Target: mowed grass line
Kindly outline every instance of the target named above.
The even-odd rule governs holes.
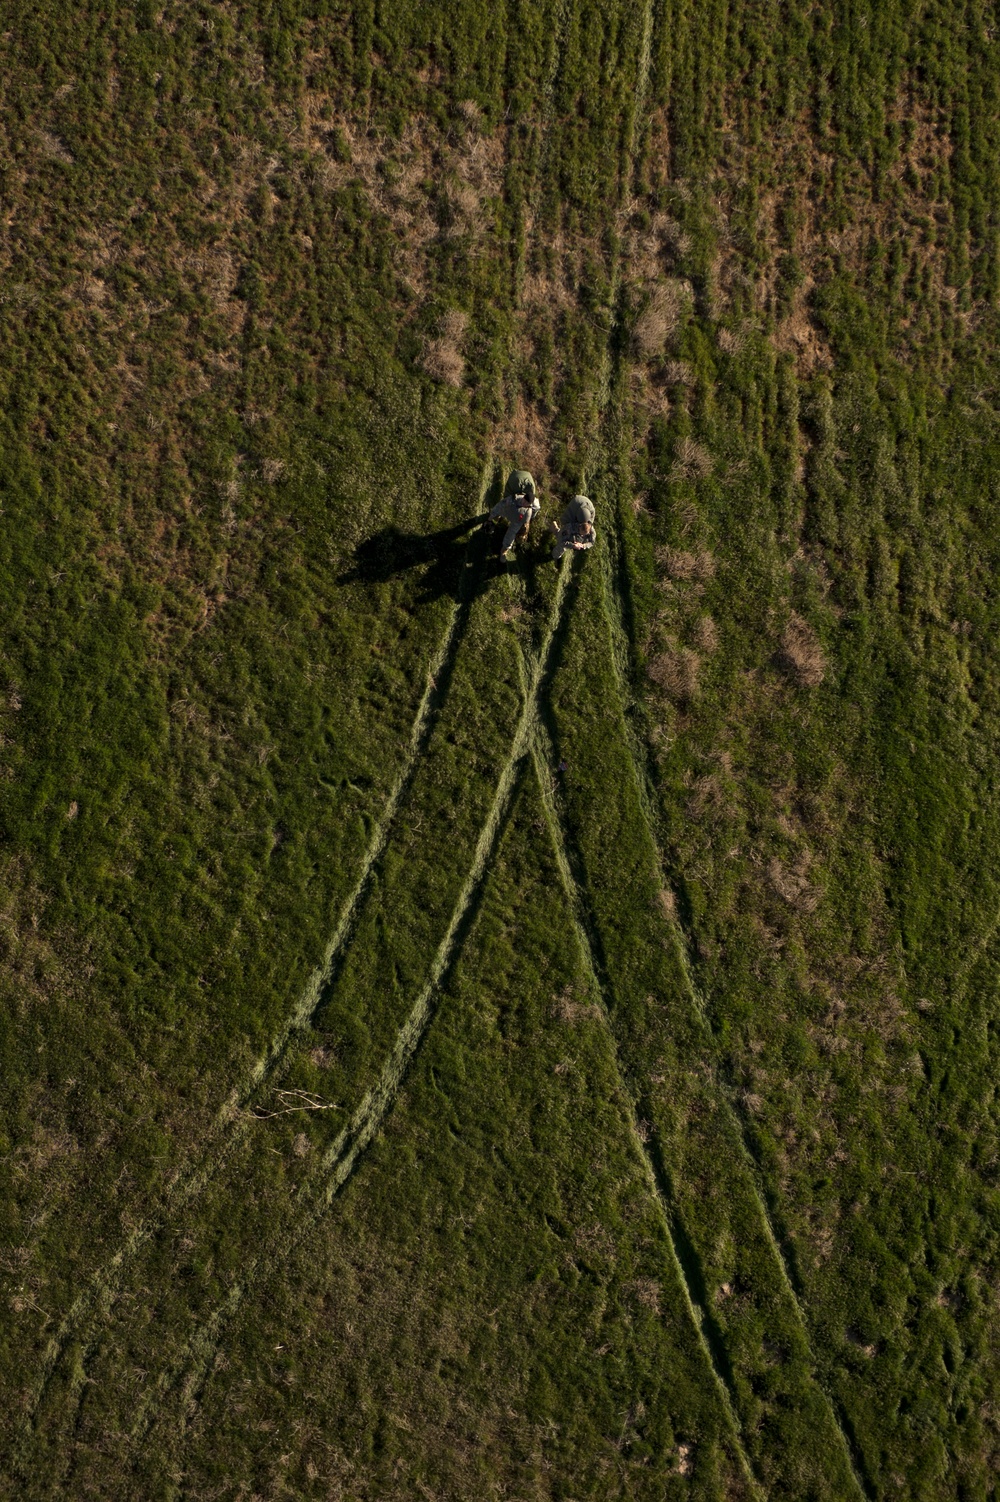
[[[470,617],[471,607],[470,576],[477,562],[477,536],[474,532],[467,548],[458,597],[449,611],[444,633],[427,669],[424,690],[413,721],[404,758],[369,841],[355,885],[344,902],[320,965],[315,969],[282,1029],[234,1088],[217,1115],[197,1164],[179,1175],[168,1188],[159,1215],[141,1221],[107,1262],[96,1270],[49,1342],[23,1418],[21,1439],[14,1458],[14,1475],[21,1479],[27,1467],[35,1416],[68,1345],[94,1322],[104,1320],[117,1297],[126,1273],[142,1249],[182,1207],[197,1198],[245,1135],[252,1121],[245,1110],[257,1089],[279,1076],[293,1042],[308,1028],[327,993],[352,936],[355,917],[386,847],[401,804],[411,786],[447,695],[454,665]],[[82,1366],[73,1379],[65,1420],[70,1421],[86,1379]],[[478,500],[480,510],[494,474],[492,463],[484,469]]]
[[[291,1230],[264,1253],[250,1261],[242,1279],[192,1335],[139,1408],[130,1436],[138,1446],[155,1427],[160,1407],[179,1385],[188,1399],[196,1393],[207,1376],[224,1331],[250,1291],[284,1264],[291,1249],[309,1232],[349,1180],[358,1162],[391,1110],[408,1069],[434,1015],[435,1000],[469,928],[525,762],[530,753],[539,721],[539,703],[558,638],[570,569],[561,567],[544,638],[526,683],[520,718],[464,883],[424,985],[397,1036],[389,1057],[348,1123],[322,1157],[319,1169],[298,1201],[302,1208]]]
[[[452,608],[442,639],[427,672],[424,693],[411,729],[407,754],[369,842],[355,886],[344,903],[321,962],[310,977],[291,1016],[269,1046],[233,1090],[217,1116],[203,1156],[194,1170],[180,1175],[170,1187],[160,1217],[139,1223],[107,1264],[94,1274],[90,1286],[78,1297],[46,1349],[38,1377],[22,1421],[22,1436],[15,1458],[15,1475],[23,1476],[36,1415],[52,1377],[71,1342],[91,1323],[103,1320],[114,1303],[128,1269],[143,1248],[175,1212],[198,1196],[248,1130],[249,1118],[243,1114],[255,1090],[277,1077],[293,1040],[307,1029],[332,981],[351,935],[354,918],[380,857],[384,853],[399,806],[407,792],[445,696],[452,669],[469,617],[470,603],[466,590],[476,539],[470,540],[462,578],[463,594]],[[563,60],[567,2],[558,7],[543,89],[539,126],[544,144],[528,195],[534,206],[539,190],[550,137],[547,127],[554,104],[555,87]],[[81,1365],[71,1385],[66,1417],[70,1422],[87,1378]],[[483,472],[478,500],[480,508],[499,471],[495,462],[488,459]]]
[[[491,591],[478,587],[493,576],[488,563],[484,580],[476,570],[472,620],[456,665],[453,684],[405,803],[398,834],[391,842],[356,921],[354,936],[318,1019],[301,1046],[289,1049],[288,1068],[297,1084],[321,1089],[344,1122],[389,1053],[414,991],[421,987],[449,919],[494,793],[493,777],[482,773],[504,763],[522,699],[513,663],[505,665],[502,631],[498,642]],[[33,1457],[35,1473],[44,1462],[55,1475],[53,1491],[77,1482],[76,1457],[85,1457],[107,1432],[126,1436],[136,1405],[145,1398],[144,1372],[160,1370],[233,1280],[240,1281],[247,1261],[243,1249],[266,1248],[296,1216],[336,1125],[325,1115],[297,1119],[311,1132],[313,1155],[303,1163],[293,1112],[277,1111],[285,1119],[244,1132],[242,1153],[234,1147],[199,1213],[173,1221],[152,1242],[119,1302],[113,1324],[92,1325],[90,1345],[62,1363],[60,1398],[75,1384],[71,1402],[52,1399],[39,1423]],[[437,870],[421,887],[417,906],[407,900],[412,870],[429,856]],[[338,1051],[341,1036],[351,1066],[317,1065],[313,1054]],[[62,1443],[56,1426],[76,1407],[73,1443]],[[156,1322],[146,1325],[142,1311],[151,1290],[159,1291]],[[485,678],[493,686],[479,716],[476,687]],[[212,1288],[202,1291],[200,1274],[211,1267]],[[426,824],[419,853],[411,843]],[[462,791],[463,811],[451,802]],[[188,1251],[197,1244],[204,1250],[189,1258]],[[268,1171],[277,1168],[278,1184]]]
[[[619,509],[610,505],[604,530],[606,545],[600,556],[600,598],[607,629],[608,648],[622,710],[621,723],[638,801],[647,830],[661,885],[667,887],[646,757],[636,735],[630,710],[634,706],[629,670],[631,655],[627,622],[629,615],[627,564]],[[747,1140],[745,1122],[713,1065],[714,1092],[721,1108],[729,1116],[741,1154],[746,1182],[751,1188],[765,1239],[781,1282],[783,1294],[807,1348],[812,1381],[821,1395],[837,1437],[857,1496],[870,1499],[873,1494],[863,1456],[859,1453],[845,1416],[821,1379],[811,1340],[807,1315],[795,1288],[788,1263],[772,1223],[758,1165]],[[704,1005],[692,976],[686,936],[674,910],[667,918],[675,944],[678,966],[692,1011],[704,1039],[706,1059],[711,1062],[714,1050]]]
[[[569,858],[565,835],[553,795],[551,767],[556,763],[544,725],[539,721],[532,743],[532,757],[546,823],[586,974],[599,1001],[626,1109],[627,1132],[642,1163],[649,1190],[661,1216],[670,1253],[672,1270],[683,1295],[686,1312],[695,1330],[706,1368],[725,1414],[737,1463],[752,1495],[762,1502],[765,1495],[752,1469],[742,1439],[740,1422],[734,1407],[731,1392],[709,1334],[708,1313],[697,1298],[678,1248],[677,1210],[641,1128],[635,1094],[626,1075],[597,963],[585,905]]]
[[[305,1027],[318,1006],[324,987],[328,983],[334,962],[349,936],[354,911],[385,842],[399,800],[405,791],[406,784],[397,783],[369,850],[361,877],[344,910],[321,967],[311,979],[294,1014],[266,1054],[257,1062],[244,1084],[235,1091],[220,1114],[218,1129],[230,1131],[222,1153],[235,1144],[246,1130],[246,1121],[238,1114],[254,1090],[276,1074],[295,1035]],[[81,1320],[86,1319],[88,1311],[100,1317],[110,1308],[123,1272],[134,1256],[157,1227],[151,1225],[139,1226],[112,1263],[113,1279],[105,1279],[95,1292],[88,1305],[78,1310]],[[179,1207],[199,1193],[223,1159],[219,1155],[192,1175],[184,1175],[171,1186],[171,1205]],[[643,12],[644,60],[648,68],[651,9],[647,4]],[[422,708],[429,708],[432,683],[429,679]],[[554,47],[552,79],[557,75],[558,50]],[[68,1329],[62,1343],[63,1350],[74,1332]],[[50,1366],[50,1373],[60,1358],[57,1350]],[[449,645],[447,639],[442,650],[446,657]],[[458,624],[454,615],[450,626]],[[81,1371],[81,1386],[85,1378]]]
[[[38,1379],[25,1412],[24,1431],[16,1461],[16,1474],[22,1476],[35,1415],[66,1347],[84,1328],[88,1318],[102,1319],[113,1303],[122,1279],[140,1251],[165,1223],[167,1216],[196,1198],[249,1127],[249,1119],[242,1114],[254,1092],[277,1075],[293,1040],[308,1027],[329,987],[351,934],[354,918],[388,838],[400,804],[411,783],[441,705],[469,615],[471,601],[465,594],[451,610],[444,634],[427,673],[424,693],[411,729],[407,754],[374,830],[355,885],[342,907],[338,921],[319,966],[311,975],[291,1016],[266,1050],[234,1088],[215,1120],[207,1150],[194,1171],[179,1176],[170,1187],[161,1218],[140,1223],[74,1304],[47,1347]],[[545,149],[562,53],[567,7],[565,0],[558,9],[543,90],[540,126]],[[484,467],[478,500],[481,509],[491,485],[503,477],[492,458]],[[80,1371],[68,1406],[71,1417],[86,1376]],[[466,587],[476,539],[470,541],[461,583]],[[529,191],[529,199],[536,197],[542,173],[539,169]]]

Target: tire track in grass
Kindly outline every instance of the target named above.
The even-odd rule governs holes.
[[[664,866],[658,835],[658,823],[646,752],[636,733],[630,712],[635,700],[630,687],[630,625],[634,625],[623,529],[616,515],[605,528],[606,547],[601,551],[601,598],[608,631],[611,658],[623,711],[625,739],[641,809],[662,883]],[[710,1067],[721,1102],[732,1123],[766,1239],[786,1295],[808,1351],[814,1381],[832,1420],[857,1496],[874,1502],[875,1489],[848,1415],[819,1377],[805,1310],[798,1295],[784,1251],[775,1232],[765,1194],[759,1180],[759,1167],[747,1140],[745,1124],[711,1062]],[[714,1049],[704,1004],[693,978],[686,935],[676,915],[668,920],[677,960],[694,1014],[704,1033],[710,1060]],[[645,68],[629,139],[629,155],[635,167],[636,123],[645,103],[651,57],[653,16],[651,3],[647,4],[644,37]],[[604,374],[609,387],[606,408],[610,405],[611,365],[610,348]]]
[[[640,1128],[636,1096],[623,1065],[607,999],[607,974],[600,943],[588,917],[580,885],[571,863],[566,839],[553,792],[551,768],[556,762],[544,722],[540,717],[531,740],[531,753],[548,830],[583,964],[599,1003],[625,1107],[627,1129],[663,1223],[673,1271],[683,1295],[686,1311],[694,1328],[703,1357],[731,1433],[731,1441],[739,1469],[754,1499],[763,1502],[765,1495],[754,1474],[742,1441],[741,1426],[734,1406],[726,1355],[709,1309],[705,1307],[696,1292],[696,1282],[688,1272],[690,1240],[683,1229],[665,1165],[651,1149]]]
[[[378,1079],[322,1159],[323,1182],[308,1194],[308,1210],[281,1245],[251,1263],[241,1283],[236,1285],[190,1339],[178,1361],[163,1375],[139,1412],[131,1437],[139,1444],[156,1424],[156,1405],[181,1383],[184,1407],[196,1400],[208,1379],[225,1330],[252,1288],[279,1268],[295,1245],[314,1227],[351,1176],[357,1164],[391,1110],[410,1065],[433,1018],[436,998],[473,918],[491,858],[508,815],[524,758],[530,754],[536,767],[554,847],[585,963],[601,998],[606,1022],[610,1026],[587,932],[580,919],[580,898],[569,868],[538,750],[544,733],[539,714],[540,693],[547,678],[564,604],[571,561],[560,569],[548,630],[530,672],[525,674],[524,706],[508,760],[503,768],[489,816],[480,833],[473,861],[427,980],[401,1030]],[[706,1311],[694,1301],[676,1244],[675,1218],[661,1186],[658,1170],[641,1139],[634,1101],[621,1080],[628,1105],[628,1127],[662,1213],[673,1263],[697,1335],[732,1430],[739,1466],[755,1498],[763,1498],[740,1441],[738,1421],[706,1335]],[[652,30],[652,4],[644,5],[636,106],[630,125],[629,148],[631,152],[648,80]],[[605,407],[610,391],[611,360],[606,355],[602,365],[599,406]],[[558,47],[556,43],[546,92],[550,97],[558,70]],[[563,5],[558,11],[559,30],[566,14]]]
[[[630,687],[631,633],[625,624],[633,621],[623,530],[618,515],[604,528],[605,548],[600,550],[601,600],[608,631],[611,660],[621,702],[625,741],[643,819],[646,825],[661,884],[666,887],[653,792],[646,753],[635,732],[630,711],[636,703]],[[759,1180],[759,1167],[747,1141],[744,1122],[718,1078],[714,1064],[709,1064],[722,1105],[732,1122],[768,1246],[809,1355],[813,1379],[832,1421],[857,1495],[874,1502],[875,1492],[847,1415],[819,1378],[805,1313],[795,1287],[786,1256],[775,1232],[765,1196]],[[675,915],[669,921],[676,959],[690,1003],[706,1041],[708,1059],[715,1050],[705,1009],[692,974],[686,936]],[[628,155],[634,170],[638,122],[645,106],[652,47],[653,13],[651,0],[647,0],[644,12],[642,47],[643,67],[637,90],[636,108],[629,126]],[[602,411],[610,409],[614,366],[609,339],[602,368]],[[620,259],[613,278],[613,306],[617,304],[620,269]],[[539,769],[539,780],[544,784],[543,769]]]
[[[626,743],[640,804],[662,884],[663,863],[646,758],[631,722],[630,655],[625,620],[630,618],[630,603],[620,527],[613,523],[605,527],[606,548],[600,550],[603,612],[607,623],[611,656],[622,707]],[[831,1420],[857,1495],[871,1500],[875,1494],[846,1413],[820,1381],[803,1310],[759,1180],[759,1168],[747,1142],[743,1121],[715,1077],[722,1104],[733,1124],[766,1240],[809,1355],[813,1380]],[[697,1253],[678,1222],[671,1223],[670,1198],[663,1195],[670,1179],[664,1165],[654,1166],[639,1135],[631,1096],[632,1128],[635,1132],[666,1220],[673,1258],[704,1350],[738,1436],[739,1424],[729,1387],[721,1374],[729,1366],[721,1336],[713,1338],[711,1312],[695,1300],[684,1264],[697,1259]],[[654,24],[653,0],[646,0],[642,10],[635,106],[629,122],[626,157],[634,170],[636,145],[648,91]],[[694,983],[685,935],[675,917],[669,926],[683,982],[711,1056],[713,1042],[702,1000]],[[598,412],[605,416],[611,407],[616,364],[610,336],[604,348],[599,377]],[[564,848],[555,852],[564,881],[572,882],[575,895],[567,892],[589,967],[593,970],[593,955],[585,927],[580,927],[581,897],[572,876]],[[619,253],[611,271],[611,306],[617,307],[623,262]],[[552,804],[552,788],[545,783],[546,769],[536,763],[544,799]],[[550,825],[554,844],[562,839],[554,806],[546,810],[556,822]],[[618,211],[620,229],[631,208],[630,197],[627,193]],[[747,1457],[740,1443],[741,1467],[758,1491]],[[587,468],[595,468],[598,435]],[[607,1020],[603,991],[599,989]]]
[[[333,977],[350,936],[353,921],[375,867],[385,849],[397,809],[409,787],[448,687],[437,680],[450,674],[468,616],[469,600],[460,600],[454,606],[442,641],[428,672],[425,689],[411,732],[407,757],[387,800],[364,858],[361,874],[344,907],[321,963],[310,978],[290,1019],[223,1105],[209,1134],[210,1145],[223,1135],[224,1139],[211,1157],[211,1145],[196,1169],[177,1178],[169,1188],[160,1218],[141,1222],[78,1298],[47,1347],[40,1372],[23,1417],[16,1471],[23,1475],[38,1410],[60,1362],[73,1340],[90,1324],[103,1320],[113,1307],[125,1275],[141,1250],[164,1225],[167,1216],[198,1196],[245,1133],[250,1122],[241,1114],[256,1089],[277,1075],[295,1038],[309,1025]],[[548,161],[550,141],[545,125],[551,110],[560,66],[568,3],[564,0],[557,6],[543,94],[541,162]],[[627,153],[631,154],[647,88],[652,31],[652,0],[643,5],[635,106],[630,119]],[[77,1365],[67,1404],[67,1418],[71,1420],[86,1382],[86,1360],[93,1350],[93,1343]],[[601,372],[599,406],[603,408],[608,398],[610,364],[606,353]],[[479,493],[482,502],[494,470],[488,462]],[[556,601],[560,609],[566,580],[561,572]],[[554,627],[550,631],[541,657],[551,650]],[[467,581],[471,561],[467,555],[462,582]],[[538,189],[542,175],[541,168],[532,187]]]
[[[639,803],[657,866],[658,878],[666,888],[653,791],[647,757],[633,725],[631,712],[636,702],[630,686],[630,634],[626,623],[632,619],[629,583],[620,518],[605,528],[606,547],[601,556],[601,602],[608,632],[611,659],[622,707],[625,740]],[[720,1079],[714,1062],[709,1063],[719,1103],[730,1119],[767,1244],[788,1303],[808,1352],[811,1378],[829,1414],[857,1495],[872,1502],[876,1494],[848,1416],[821,1379],[809,1332],[809,1324],[784,1251],[775,1229],[761,1180],[760,1169],[747,1138],[746,1124]],[[707,1060],[712,1061],[714,1045],[704,1003],[693,978],[686,936],[675,914],[668,919],[678,964],[693,1012],[705,1039]]]
[[[175,1214],[203,1191],[232,1151],[238,1146],[252,1122],[245,1110],[256,1091],[279,1075],[292,1046],[310,1025],[345,957],[359,909],[387,845],[400,807],[412,785],[441,709],[446,701],[455,662],[470,616],[473,601],[472,574],[481,560],[476,531],[467,546],[457,593],[442,635],[427,670],[424,689],[411,727],[405,756],[371,835],[355,885],[342,905],[335,928],[319,964],[309,978],[295,1006],[272,1041],[230,1093],[211,1126],[202,1155],[194,1167],[180,1174],[167,1189],[159,1214],[138,1222],[109,1261],[95,1271],[48,1343],[22,1419],[14,1461],[14,1474],[20,1480],[25,1474],[37,1414],[60,1363],[72,1343],[107,1317],[117,1298],[126,1275],[141,1251]],[[71,1422],[86,1380],[86,1363],[94,1348],[90,1342],[75,1367],[66,1404],[66,1423]],[[478,499],[480,509],[495,474],[492,460],[483,470]]]
[[[241,1114],[254,1091],[276,1076],[295,1038],[307,1028],[335,974],[349,939],[355,915],[387,842],[398,808],[410,786],[444,698],[472,603],[461,586],[440,644],[428,670],[424,692],[410,734],[407,756],[376,826],[355,886],[345,903],[322,960],[309,979],[291,1017],[222,1107],[210,1131],[209,1144],[226,1134],[213,1160],[206,1151],[197,1167],[171,1184],[160,1217],[137,1224],[112,1259],[93,1275],[90,1285],[76,1300],[47,1347],[23,1417],[15,1462],[15,1475],[23,1477],[37,1414],[51,1381],[69,1346],[81,1332],[104,1320],[115,1302],[126,1274],[140,1252],[174,1214],[204,1189],[226,1157],[244,1136],[250,1122]],[[541,96],[541,147],[536,172],[525,196],[533,208],[549,153],[550,133],[548,129],[563,52],[568,0],[558,0]],[[86,1360],[93,1351],[93,1342],[77,1364],[67,1402],[66,1422],[71,1422],[86,1382]],[[478,498],[481,506],[496,472],[492,457],[485,465]],[[475,537],[468,548],[461,583],[467,588],[475,551]],[[526,239],[518,279],[523,279]]]
[[[242,1278],[197,1329],[139,1407],[130,1437],[134,1445],[140,1445],[153,1429],[169,1395],[180,1387],[184,1412],[198,1397],[209,1377],[225,1331],[250,1291],[282,1266],[290,1253],[316,1224],[351,1177],[358,1162],[391,1111],[411,1063],[433,1019],[439,993],[469,929],[525,763],[530,755],[539,722],[541,695],[547,680],[563,614],[570,569],[560,568],[544,639],[525,681],[522,709],[507,759],[499,775],[494,798],[480,833],[466,878],[424,984],[400,1030],[386,1062],[347,1124],[324,1154],[314,1178],[300,1200],[303,1208],[289,1232],[248,1264]]]

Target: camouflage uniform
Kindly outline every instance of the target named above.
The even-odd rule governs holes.
[[[589,549],[597,536],[593,525],[595,512],[594,504],[586,496],[576,496],[568,505],[561,516],[552,556],[556,560],[560,559],[568,547],[578,551]]]
[[[491,510],[490,517],[495,521],[502,518],[509,523],[503,540],[501,556],[509,551],[522,528],[528,525],[541,508],[533,478],[528,471],[514,470],[508,479],[503,497]]]

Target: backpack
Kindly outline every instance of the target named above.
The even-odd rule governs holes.
[[[528,483],[514,490],[511,498],[517,510],[518,516],[521,521],[525,521],[532,513],[534,505],[534,492],[532,484]]]

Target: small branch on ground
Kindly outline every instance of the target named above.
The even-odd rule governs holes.
[[[264,1120],[285,1114],[308,1111],[327,1110],[339,1110],[344,1109],[337,1103],[327,1102],[312,1092],[301,1090],[276,1089],[273,1093],[281,1103],[277,1109],[268,1112],[257,1106],[251,1107],[251,1113],[256,1120]]]

